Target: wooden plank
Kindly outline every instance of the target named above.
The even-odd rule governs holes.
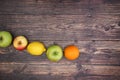
[[[12,73],[16,73],[17,75],[17,73],[26,74],[41,75],[50,75],[48,74],[53,75],[58,75],[65,76],[69,76],[77,72],[77,68],[75,63],[69,62],[63,62],[63,61],[60,63],[56,63],[45,61],[41,62],[37,62],[31,63],[33,62],[25,63],[18,63],[14,62],[10,63],[0,63],[0,72],[3,73],[10,73],[8,74]]]
[[[112,66],[116,65],[120,65],[120,58],[119,60],[120,55],[118,54],[114,55],[116,54],[110,54],[112,55],[106,54],[101,54],[103,55],[95,54],[90,55],[92,54],[82,54],[82,52],[80,56],[77,60],[73,61],[78,63],[78,65],[85,64],[101,65],[114,65]],[[25,63],[30,62],[41,62],[48,61],[49,63],[49,61],[44,53],[42,56],[37,56],[39,57],[32,56],[27,53],[9,53],[11,54],[1,55],[0,56],[0,62],[21,62]],[[63,57],[61,61],[64,61],[66,62],[69,61],[64,58]]]
[[[96,27],[103,28],[106,26],[113,26],[113,28],[119,27],[119,15],[97,15],[91,18],[88,17],[84,15],[0,15],[0,19],[1,17],[0,22],[1,22],[0,24],[2,25],[2,22],[4,27],[6,25],[4,24],[5,22],[7,26],[16,25],[17,29],[20,25],[22,29],[24,27],[26,26],[27,28],[28,26],[31,27],[37,27],[45,29],[44,28],[44,27],[47,28],[51,27],[55,28],[59,27],[58,28],[64,28],[69,26],[70,30],[71,28],[75,29],[75,28],[77,29],[85,27],[91,27],[98,28]],[[76,27],[73,27],[74,26]]]
[[[67,14],[71,15],[76,14],[76,15],[81,14],[86,15],[88,16],[93,14],[90,13],[97,14],[105,14],[103,15],[108,14],[106,15],[111,14],[120,14],[119,12],[120,12],[119,8],[120,8],[119,4],[120,2],[119,0],[116,0],[117,2],[113,4],[111,4],[111,1],[107,1],[101,0],[97,1],[93,0],[77,0],[79,1],[75,0],[44,0],[46,1],[40,0],[27,0],[23,1],[11,0],[12,1],[6,0],[2,0],[0,3],[1,4],[0,13],[1,14],[32,14],[37,15],[41,14],[43,15],[50,14],[48,15],[55,14]]]
[[[120,78],[120,76],[84,76],[78,75],[80,76],[75,76],[75,78],[73,79],[78,80],[119,80]]]
[[[81,54],[79,58],[74,62],[77,62],[79,64],[87,64],[104,65],[120,65],[120,48],[119,50],[120,46],[120,41],[93,41],[95,42],[89,41],[77,41],[79,42],[71,41],[67,41],[67,44],[66,41],[46,41],[44,42],[47,48],[50,45],[55,43],[61,45],[63,49],[68,45],[74,44],[74,45],[78,46]],[[13,48],[13,46],[9,46],[11,47],[3,49],[1,47],[0,52],[0,62],[25,62],[23,63],[30,62],[35,62],[48,61],[47,57],[46,57],[45,53],[41,56],[31,56],[26,50],[22,51],[18,51]],[[63,59],[61,60],[66,62],[67,60],[63,58]]]
[[[77,76],[73,77],[69,76],[70,77],[66,76],[68,77],[64,76],[59,76],[55,75],[57,76],[43,75],[35,75],[21,74],[1,74],[0,77],[1,80],[8,80],[8,79],[12,80],[16,79],[19,80],[23,79],[22,80],[26,79],[24,80],[34,80],[32,79],[37,80],[119,80],[120,78],[120,76]]]
[[[81,5],[81,1],[80,4],[75,3],[72,4],[71,2],[66,2],[60,3],[59,0],[54,1],[56,0],[50,1],[49,0],[47,1],[48,0],[44,1],[40,0],[36,2],[37,1],[32,0],[28,1],[29,0],[23,1],[18,1],[14,0],[12,1],[2,1],[1,4],[2,8],[0,8],[0,12],[1,10],[0,14],[38,14],[36,15],[41,14],[43,15],[48,14],[46,15],[51,14],[49,15],[54,14],[71,14],[71,12],[74,12],[82,14],[86,13],[81,10],[85,10],[84,7],[86,6],[82,5]],[[84,2],[88,3],[87,1],[89,0],[87,0]],[[84,1],[82,1],[83,4]]]
[[[49,41],[47,40],[52,41],[59,41],[57,40],[62,41],[62,40],[66,41],[71,40],[69,41],[76,40],[86,40],[84,41],[93,40],[119,40],[120,38],[120,34],[119,36],[120,30],[119,28],[114,30],[115,31],[105,32],[101,31],[92,29],[91,28],[87,29],[75,30],[71,30],[71,32],[68,28],[68,30],[61,30],[63,29],[59,30],[49,30],[45,29],[47,30],[42,30],[42,29],[35,27],[37,28],[32,28],[24,29],[16,30],[20,28],[13,28],[7,27],[10,29],[1,29],[3,30],[10,31],[13,35],[14,36],[23,35],[27,37],[29,37],[27,38],[31,41],[39,40],[40,41],[47,41],[45,40]]]
[[[107,75],[120,76],[120,71],[119,73],[120,69],[120,66],[108,66],[94,65],[82,65],[83,69],[81,70],[84,74],[93,75]]]
[[[15,80],[13,79],[22,80],[69,80],[72,78],[70,77],[62,76],[54,75],[56,76],[48,75],[36,75],[24,74],[20,74],[14,73],[16,74],[12,73],[14,74],[6,74],[2,73],[0,76],[0,79],[3,80]]]
[[[15,35],[13,36],[20,35],[24,35],[33,40],[119,40],[120,38],[120,34],[119,36],[120,31],[119,22],[119,17],[117,16],[105,16],[107,17],[100,15],[102,16],[97,16],[97,17],[90,20],[84,16],[72,15],[58,15],[52,16],[48,15],[42,16],[20,15],[14,16],[16,15],[10,15],[4,16],[2,14],[0,22],[1,26],[0,29],[2,30],[6,30],[10,31]],[[64,37],[63,35],[64,33]]]
[[[91,75],[96,76],[120,76],[120,66],[105,66],[101,65],[103,66],[99,65],[81,65],[81,67],[77,67],[76,64],[71,63],[67,63],[67,64],[63,62],[61,63],[63,64],[59,63],[50,63],[46,62],[42,63],[36,62],[38,63],[1,63],[0,66],[0,72],[6,74],[4,73],[9,74],[14,74],[12,73],[20,74],[41,75],[50,75],[48,74],[55,76],[53,75],[68,76],[82,75],[89,76]]]

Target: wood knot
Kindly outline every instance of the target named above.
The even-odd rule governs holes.
[[[118,23],[118,26],[120,26],[120,20]]]
[[[106,26],[104,27],[105,31],[111,30],[114,29],[115,26],[113,25],[108,25],[110,26]]]
[[[107,31],[115,29],[115,24],[111,24],[109,25],[95,25],[94,27],[95,29],[99,29],[103,31]]]
[[[74,40],[75,43],[78,43],[78,40]]]
[[[109,26],[105,26],[104,29],[106,31],[110,30],[110,27]]]

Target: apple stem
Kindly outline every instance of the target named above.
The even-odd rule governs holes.
[[[19,41],[18,44],[21,45],[21,41]]]
[[[54,52],[54,55],[57,55],[57,52]]]

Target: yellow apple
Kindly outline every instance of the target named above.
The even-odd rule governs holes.
[[[26,47],[28,43],[28,41],[26,37],[24,36],[18,36],[14,39],[13,44],[14,48],[18,50],[24,50]]]

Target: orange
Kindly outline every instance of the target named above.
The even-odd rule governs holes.
[[[70,60],[74,60],[78,58],[80,54],[78,47],[74,45],[71,45],[67,46],[64,50],[64,55],[66,59]]]

